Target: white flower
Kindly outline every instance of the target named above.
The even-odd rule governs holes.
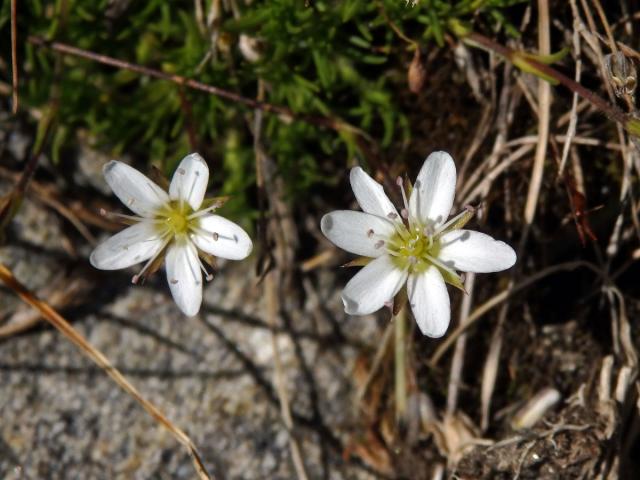
[[[370,314],[391,303],[395,296],[406,283],[408,300],[422,334],[432,337],[441,337],[445,333],[450,321],[450,302],[445,282],[462,289],[462,281],[456,271],[484,273],[505,270],[514,265],[517,256],[510,246],[487,235],[462,228],[474,214],[470,208],[447,222],[453,203],[456,181],[455,163],[447,152],[433,152],[425,161],[408,200],[402,189],[405,206],[400,215],[384,192],[382,187],[359,167],[352,168],[350,175],[350,182],[356,198],[363,211],[333,211],[321,219],[321,229],[325,236],[337,246],[354,254],[372,258],[346,285],[342,297],[346,313],[354,315]]]
[[[106,181],[119,199],[133,212],[135,216],[111,214],[133,224],[102,243],[91,253],[90,262],[94,267],[104,270],[122,269],[141,262],[147,262],[140,273],[132,278],[134,284],[146,274],[158,268],[164,257],[169,286],[175,302],[185,315],[192,316],[198,313],[202,300],[202,271],[207,279],[211,279],[199,257],[207,258],[212,256],[235,260],[245,259],[252,251],[252,241],[241,227],[222,217],[211,213],[220,205],[215,202],[203,201],[208,182],[209,173],[207,165],[199,154],[193,152],[182,160],[171,181],[168,194],[154,182],[138,171],[122,162],[112,161],[105,165],[103,171]]]

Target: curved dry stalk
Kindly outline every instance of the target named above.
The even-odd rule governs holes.
[[[436,350],[428,362],[430,366],[435,367],[439,361],[457,339],[461,335],[488,312],[521,290],[552,274],[582,267],[587,268],[600,276],[604,275],[601,271],[591,263],[585,261],[580,260],[562,263],[546,268],[530,276],[525,280],[511,288],[506,289],[494,296],[478,307],[469,316],[467,322],[463,325],[459,325],[443,342]]]
[[[196,471],[200,480],[213,480],[212,476],[208,473],[200,455],[194,443],[185,432],[171,422],[158,408],[145,398],[141,394],[100,351],[96,349],[58,313],[48,304],[38,299],[22,284],[17,280],[9,269],[0,263],[0,279],[26,303],[40,312],[42,316],[74,344],[90,359],[108,374],[123,390],[134,398],[153,418],[170,432],[178,442],[185,446],[192,459]]]

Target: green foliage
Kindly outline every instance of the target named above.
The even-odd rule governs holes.
[[[517,0],[421,0],[413,7],[402,0],[310,0],[307,7],[300,0],[238,1],[201,0],[203,15],[197,16],[193,1],[61,0],[24,0],[20,2],[19,17],[22,104],[41,109],[57,100],[57,121],[49,147],[52,158],[59,158],[62,147],[76,140],[77,131],[114,154],[126,152],[162,165],[167,174],[190,149],[189,132],[197,139],[199,149],[212,165],[223,165],[213,173],[223,192],[238,195],[237,210],[249,209],[248,191],[254,180],[254,159],[249,110],[242,105],[165,81],[68,55],[63,56],[25,41],[28,35],[37,35],[165,72],[184,76],[255,99],[259,78],[266,82],[266,102],[285,106],[300,114],[330,116],[363,130],[383,148],[407,144],[413,132],[400,106],[398,93],[405,90],[406,68],[413,46],[401,40],[391,27],[390,22],[420,44],[434,42],[443,46],[450,22],[482,22],[482,28],[512,28],[505,19],[506,9]],[[336,168],[325,168],[328,161],[341,168],[351,157],[361,155],[353,131],[336,132],[299,121],[287,122],[272,114],[265,114],[263,138],[268,155],[275,161],[291,195],[301,194]],[[257,40],[258,62],[249,61],[239,49],[241,35]],[[0,15],[0,36],[9,39],[9,2],[4,2]],[[10,83],[10,67],[7,61],[0,69],[3,82]],[[1,42],[1,58],[10,59],[9,41]],[[208,25],[207,15],[216,4],[221,13]],[[223,8],[226,4],[234,6],[229,12]]]

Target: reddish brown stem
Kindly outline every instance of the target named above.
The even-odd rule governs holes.
[[[630,117],[619,108],[611,104],[597,94],[551,67],[532,58],[527,56],[526,61],[532,68],[553,79],[581,97],[588,101],[608,117],[612,120],[617,122],[626,128]],[[473,32],[464,37],[488,50],[492,51],[512,62],[518,54],[524,59],[525,57],[520,53],[498,43],[478,33]]]
[[[131,71],[152,77],[172,82],[182,86],[205,92],[246,106],[255,109],[284,116],[290,119],[297,119],[318,126],[340,131],[344,126],[338,119],[319,116],[298,114],[287,107],[276,105],[242,96],[236,93],[211,85],[200,82],[180,75],[170,74],[132,63],[82,49],[56,41],[50,42],[40,36],[28,36],[28,42],[41,47],[46,47],[58,52],[83,58],[114,67]]]

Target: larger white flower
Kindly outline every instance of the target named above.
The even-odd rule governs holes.
[[[252,250],[252,241],[244,230],[233,222],[212,213],[219,206],[218,202],[203,201],[208,182],[209,173],[207,165],[199,154],[193,153],[183,159],[174,174],[167,193],[149,178],[133,168],[121,162],[111,161],[105,165],[103,171],[106,181],[119,198],[136,216],[112,214],[134,224],[101,243],[91,254],[90,261],[94,267],[104,270],[122,269],[143,262],[147,262],[140,273],[132,278],[135,284],[144,275],[158,268],[164,257],[169,287],[175,302],[184,314],[191,316],[198,314],[202,300],[202,272],[207,279],[211,278],[200,260],[200,256],[206,259],[210,256],[238,260],[246,258]]]
[[[356,198],[363,211],[335,211],[325,215],[321,221],[321,229],[325,236],[337,246],[354,254],[372,258],[366,264],[346,285],[342,297],[346,313],[353,315],[370,314],[391,303],[398,292],[406,283],[408,300],[422,334],[432,337],[441,337],[446,331],[450,321],[450,302],[445,282],[463,289],[462,280],[456,271],[484,273],[505,270],[514,265],[516,258],[514,250],[508,245],[480,232],[461,229],[474,214],[469,208],[447,222],[453,204],[456,182],[456,169],[452,158],[447,152],[433,152],[424,162],[408,200],[402,189],[405,206],[400,215],[379,184],[359,167],[352,168],[350,175],[350,182]]]

